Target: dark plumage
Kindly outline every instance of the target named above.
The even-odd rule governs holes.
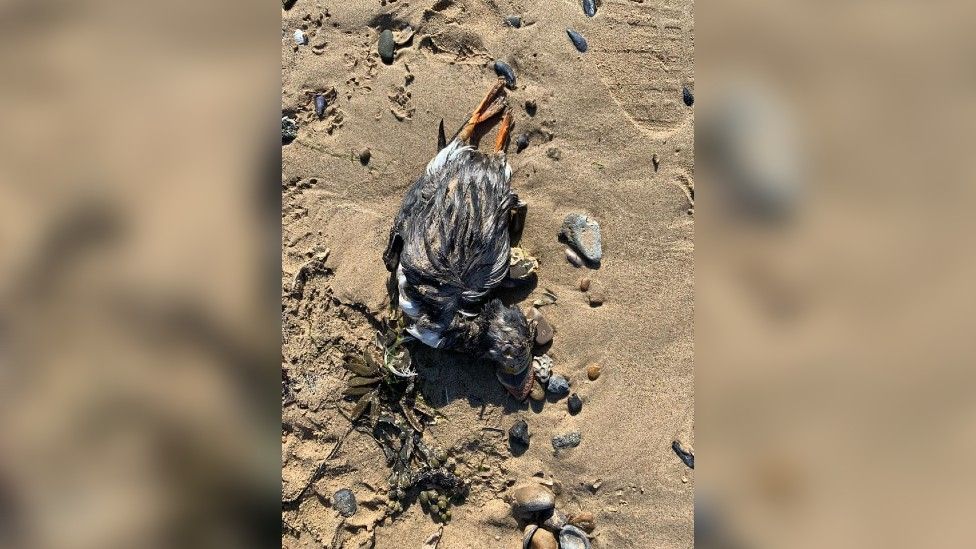
[[[432,159],[421,176],[411,185],[394,220],[384,262],[396,279],[398,305],[410,321],[407,331],[426,345],[476,354],[493,360],[500,365],[499,379],[517,396],[524,397],[523,388],[531,382],[531,331],[524,315],[517,307],[507,307],[490,295],[508,277],[510,261],[509,227],[513,209],[520,203],[509,183],[511,175],[503,147],[510,125],[510,115],[506,114],[494,153],[483,153],[466,144],[475,125],[503,109],[494,99],[501,87],[500,83],[492,91],[459,134]]]

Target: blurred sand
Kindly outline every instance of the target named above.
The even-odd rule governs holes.
[[[519,155],[509,148],[515,190],[530,205],[522,245],[541,261],[538,286],[519,303],[525,308],[547,287],[559,295],[559,303],[543,310],[557,331],[551,351],[555,371],[568,376],[585,403],[581,415],[568,416],[565,399],[532,408],[506,397],[486,365],[465,357],[422,350],[417,355],[431,401],[450,419],[425,434],[445,448],[470,448],[490,469],[479,478],[466,505],[456,507],[439,548],[517,547],[522,536],[500,504],[511,482],[527,481],[538,471],[562,489],[556,504],[569,513],[583,508],[597,514],[594,547],[691,547],[694,476],[670,449],[674,438],[693,448],[693,197],[693,109],[682,103],[682,85],[693,90],[693,21],[690,1],[604,1],[594,19],[585,18],[577,1],[535,6],[458,1],[407,3],[348,2],[330,6],[299,0],[282,21],[282,109],[300,120],[298,139],[282,148],[282,289],[288,289],[295,271],[316,252],[330,248],[327,270],[310,279],[301,297],[283,298],[283,371],[290,396],[283,410],[283,499],[294,497],[323,459],[327,472],[301,501],[283,509],[283,546],[302,547],[331,543],[340,519],[327,500],[336,489],[352,487],[362,506],[340,534],[350,548],[375,536],[376,548],[418,547],[438,527],[415,506],[394,521],[381,521],[387,472],[375,443],[351,433],[333,459],[325,458],[349,427],[335,409],[342,353],[365,345],[372,332],[362,308],[379,314],[386,308],[385,271],[381,259],[391,220],[407,187],[435,152],[437,123],[442,117],[449,133],[458,127],[496,78],[489,63],[503,57],[517,72],[518,86],[507,94],[515,117],[515,136],[528,131],[532,144]],[[604,261],[597,271],[572,268],[555,236],[566,213],[580,210],[600,220],[604,237]],[[388,67],[379,61],[375,47],[379,30],[408,26],[416,32]],[[511,457],[504,438],[481,427],[509,428],[520,416],[528,420],[533,442],[524,456]],[[573,428],[582,431],[582,445],[555,457],[548,439]],[[604,306],[592,309],[576,285],[585,274],[608,296]],[[323,121],[314,117],[313,96],[335,87],[338,99]],[[584,34],[591,50],[579,55],[565,35],[568,26]],[[587,381],[584,366],[593,361],[603,364],[605,373],[595,382]],[[310,45],[295,48],[292,34],[297,27],[306,30]],[[503,26],[503,16],[522,15],[522,29]],[[538,103],[535,117],[522,108],[527,99]],[[367,167],[358,162],[360,150],[372,151]],[[586,486],[599,478],[603,485],[594,493]],[[659,171],[651,165],[655,153],[660,159]]]

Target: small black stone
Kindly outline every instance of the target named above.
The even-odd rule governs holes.
[[[282,0],[283,9],[288,10],[292,8],[297,1],[298,0]]]
[[[587,17],[594,17],[596,13],[597,9],[596,5],[595,0],[582,0],[582,5],[584,13]]]
[[[359,159],[362,165],[367,165],[371,158],[371,152],[368,148],[362,150],[359,155]]]
[[[567,29],[566,31],[574,46],[579,52],[583,53],[587,51],[588,47],[587,41],[585,39],[580,33],[572,29]]]
[[[691,91],[687,87],[683,87],[682,93],[683,95],[683,100],[685,104],[689,107],[693,105],[694,101],[694,97]]]
[[[525,109],[527,113],[531,116],[535,116],[537,109],[537,105],[535,100],[530,99],[525,101]]]
[[[519,153],[523,150],[529,146],[529,134],[524,133],[519,135],[516,141],[516,152]]]
[[[345,517],[349,517],[356,513],[357,509],[357,502],[354,493],[348,489],[342,489],[334,493],[333,498],[333,505],[339,513]]]
[[[505,23],[514,28],[520,28],[522,24],[521,16],[509,16],[505,18]]]
[[[530,436],[527,423],[524,419],[520,419],[508,430],[510,441],[513,445],[518,445],[524,447],[528,447],[530,440]]]
[[[388,65],[392,64],[394,58],[395,46],[394,38],[391,30],[387,29],[380,34],[378,44],[378,52],[383,63]]]
[[[583,404],[581,398],[574,392],[567,401],[568,410],[571,415],[577,415],[581,410]]]
[[[295,120],[287,116],[283,116],[281,124],[282,124],[282,143],[285,144],[291,143],[297,136],[298,132],[298,125]]]

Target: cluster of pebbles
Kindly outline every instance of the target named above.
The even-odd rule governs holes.
[[[527,484],[515,488],[511,493],[513,515],[523,528],[522,549],[591,549],[588,532],[592,532],[595,526],[593,514],[589,512],[584,512],[568,515],[556,508],[555,494],[539,484]]]

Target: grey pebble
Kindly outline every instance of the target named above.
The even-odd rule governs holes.
[[[395,45],[393,34],[391,30],[387,29],[380,34],[378,44],[378,52],[382,61],[389,66],[392,63],[394,55]]]
[[[694,97],[691,91],[687,87],[683,87],[682,92],[683,100],[686,105],[690,107],[694,104]]]
[[[530,436],[527,422],[523,419],[519,419],[508,431],[510,441],[514,444],[517,444],[523,446],[528,446],[530,442]]]
[[[539,309],[533,306],[527,315],[528,321],[535,321],[535,343],[540,346],[546,345],[552,341],[554,334],[553,329]]]
[[[597,221],[585,215],[578,213],[570,213],[564,220],[560,232],[574,249],[579,252],[589,262],[597,264],[602,260],[602,240],[600,227]]]
[[[504,19],[506,24],[514,28],[520,28],[522,24],[521,16],[509,16]]]
[[[559,450],[563,450],[577,447],[581,442],[581,433],[577,431],[573,431],[565,434],[554,436],[551,441],[554,449]]]
[[[566,525],[560,530],[559,537],[559,545],[560,549],[590,549],[591,547],[587,534],[583,530],[571,525]]]
[[[558,374],[554,374],[550,376],[547,386],[548,392],[558,396],[569,394],[570,390],[569,381],[563,376]]]
[[[576,393],[572,393],[567,401],[568,410],[571,415],[576,415],[581,411],[583,403],[581,399]]]
[[[548,511],[554,508],[555,504],[555,496],[549,489],[537,484],[531,484],[514,489],[512,493],[514,501],[513,508],[514,515],[525,515],[529,513],[536,513]]]
[[[529,135],[526,133],[521,133],[516,140],[516,152],[519,153],[523,150],[528,147],[530,142]]]
[[[362,165],[367,165],[371,158],[371,150],[367,148],[362,150],[359,154],[359,160]]]
[[[494,62],[494,69],[497,75],[505,79],[507,87],[514,89],[516,85],[516,76],[511,66],[499,59]]]
[[[576,31],[572,29],[566,29],[566,31],[573,44],[578,51],[582,53],[587,51],[588,47],[587,41],[585,39],[581,34]]]
[[[281,124],[282,142],[284,144],[290,143],[297,137],[298,131],[298,125],[295,120],[286,116],[282,116]]]
[[[306,34],[302,30],[298,29],[294,31],[294,40],[296,44],[300,46],[308,44],[308,39]]]
[[[345,517],[349,517],[356,513],[357,509],[357,502],[354,493],[348,489],[340,489],[333,496],[333,506],[337,509],[339,513]]]

